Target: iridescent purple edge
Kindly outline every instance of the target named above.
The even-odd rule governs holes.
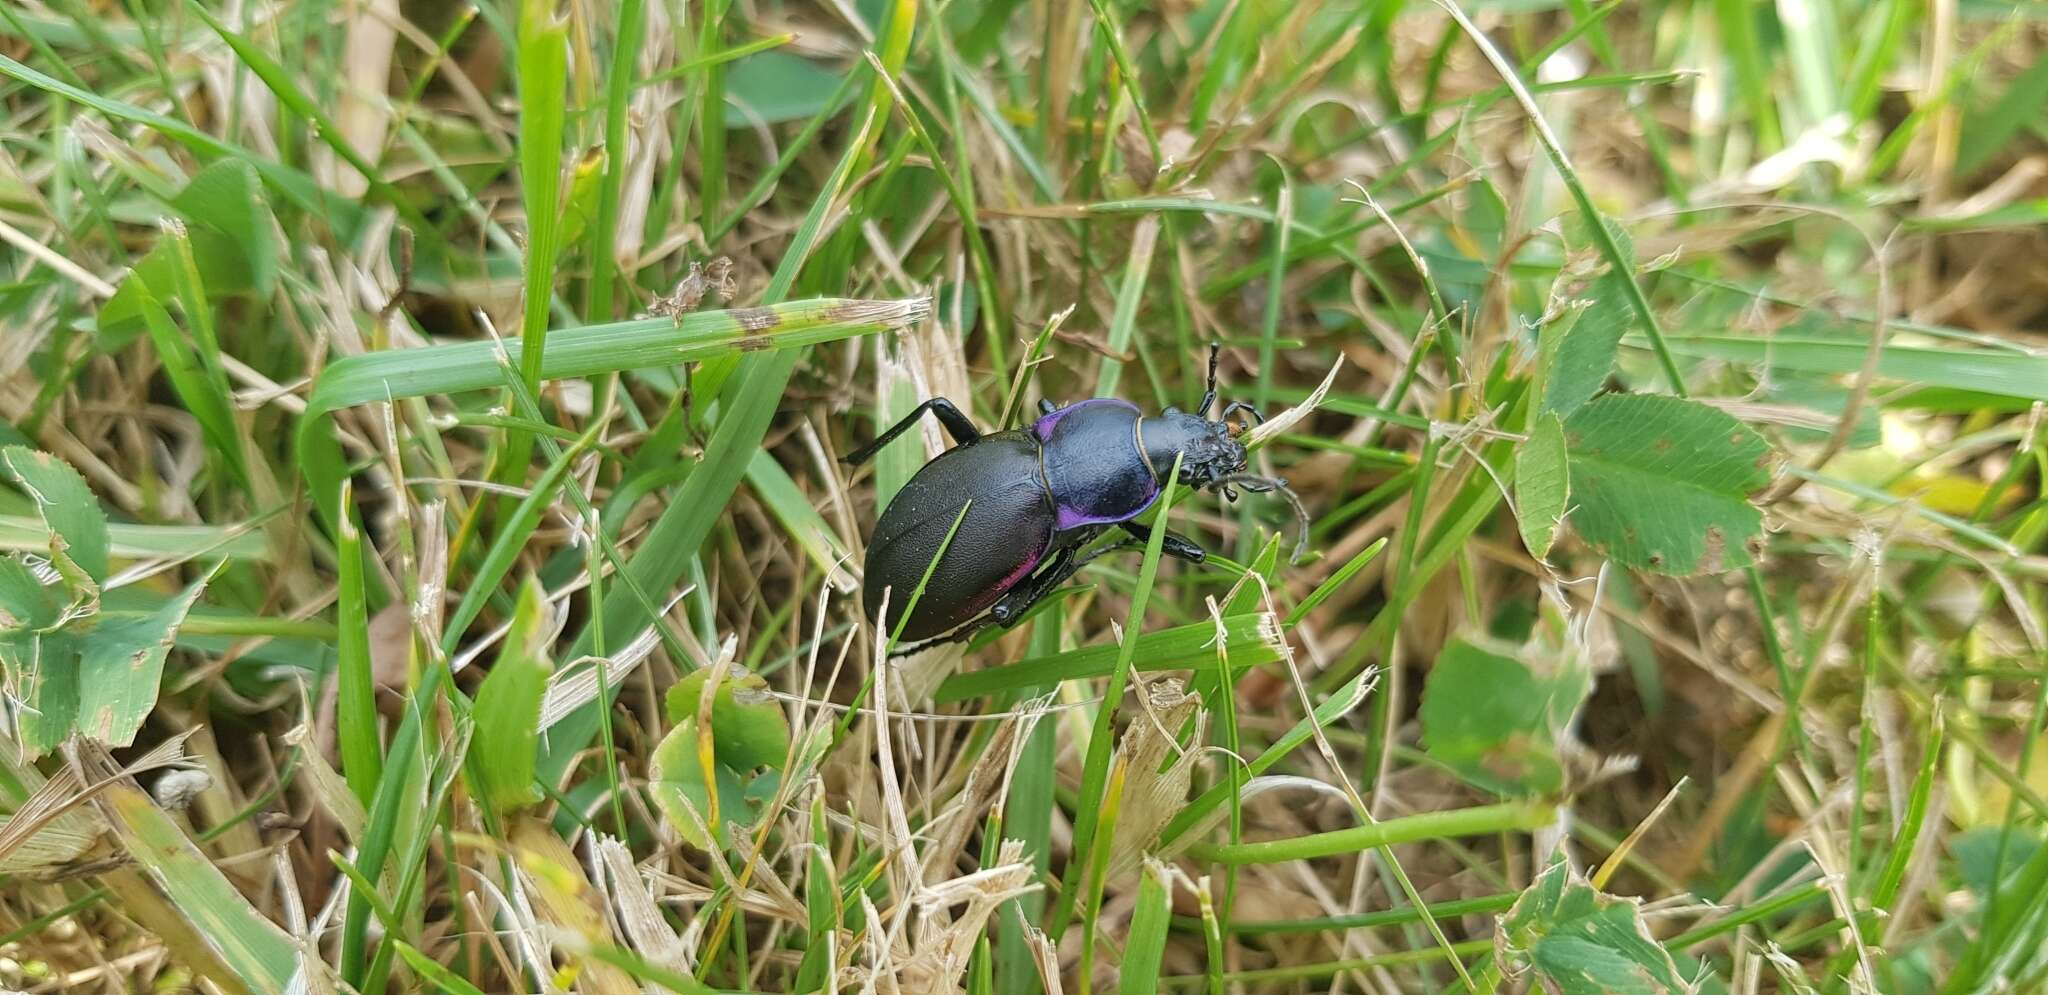
[[[1042,561],[1044,552],[1040,550],[1032,555],[1016,569],[1002,580],[999,586],[999,591],[1005,593],[1009,590],[1020,580],[1031,572]]]
[[[1068,414],[1091,405],[1109,405],[1125,407],[1133,411],[1140,411],[1134,403],[1116,398],[1094,398],[1077,402],[1057,409],[1042,416],[1033,424],[1032,433],[1041,443],[1050,441],[1052,433],[1059,420]]]
[[[1057,529],[1062,531],[1087,525],[1106,524],[1127,521],[1141,514],[1157,501],[1160,491],[1156,484],[1151,494],[1142,506],[1127,515],[1093,516],[1062,506],[1057,509],[1056,524]]]

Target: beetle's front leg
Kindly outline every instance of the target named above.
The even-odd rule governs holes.
[[[1203,563],[1206,558],[1206,550],[1195,542],[1169,530],[1162,540],[1162,552],[1166,555],[1192,563]],[[1141,542],[1148,542],[1151,537],[1151,527],[1134,521],[1119,522],[1119,527]],[[1112,546],[1107,549],[1119,548]]]

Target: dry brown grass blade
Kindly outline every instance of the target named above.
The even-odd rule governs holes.
[[[5,762],[8,775],[30,791],[0,825],[0,873],[32,875],[62,867],[89,852],[108,828],[81,805],[86,797],[73,771],[67,767],[47,780],[34,766],[12,763],[13,744],[0,742],[0,749],[11,756]]]
[[[520,873],[521,888],[530,902],[536,922],[554,932],[555,936],[536,938],[536,945],[565,941],[570,950],[599,945],[619,946],[600,903],[600,892],[593,886],[567,842],[546,821],[523,816],[513,819],[508,840]],[[576,990],[593,995],[639,995],[639,988],[626,973],[612,966],[586,957],[578,966]]]
[[[59,855],[75,849],[74,857],[83,853],[109,828],[104,819],[85,807],[94,796],[125,778],[190,763],[183,748],[191,732],[164,741],[125,767],[87,785],[81,783],[77,769],[68,765],[53,777],[46,779],[35,768],[9,761],[9,773],[27,784],[35,784],[33,791],[0,827],[0,869],[12,867],[24,871],[39,867],[46,869],[73,858]],[[17,752],[11,741],[0,736],[0,750],[14,756]]]
[[[684,974],[692,973],[696,965],[687,948],[663,915],[646,878],[641,874],[625,844],[614,837],[597,834],[590,838],[602,871],[597,880],[599,888],[609,903],[612,914],[631,949],[658,967]]]

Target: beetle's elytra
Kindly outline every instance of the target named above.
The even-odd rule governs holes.
[[[1221,490],[1234,500],[1233,484],[1257,491],[1284,489],[1284,481],[1243,474],[1247,458],[1230,418],[1241,412],[1258,419],[1251,406],[1232,402],[1215,421],[1206,416],[1215,403],[1215,351],[1211,351],[1207,394],[1197,412],[1170,409],[1150,417],[1129,401],[1099,397],[1060,407],[1041,401],[1041,417],[1024,429],[983,434],[946,398],[931,398],[844,461],[857,466],[911,427],[926,411],[935,415],[958,445],[927,462],[881,513],[867,550],[862,596],[868,618],[876,619],[887,591],[888,615],[880,630],[906,646],[940,638],[961,639],[987,625],[1009,626],[1090,560],[1104,553],[1145,543],[1151,531],[1134,520],[1154,504],[1178,457],[1182,486]],[[1200,563],[1207,553],[1190,539],[1170,533],[1162,539],[1165,554]],[[1123,541],[1088,551],[1087,545],[1111,527],[1130,534]],[[928,568],[932,573],[907,622],[902,613]]]

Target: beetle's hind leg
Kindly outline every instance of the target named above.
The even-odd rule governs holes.
[[[873,442],[842,457],[841,462],[853,466],[859,466],[871,458],[882,448],[908,430],[928,411],[937,418],[957,444],[966,444],[978,440],[982,434],[965,414],[944,397],[933,397],[921,403],[902,419],[878,436]]]
[[[1075,556],[1075,547],[1068,547],[1055,554],[1052,560],[1002,597],[986,614],[987,623],[1007,628],[1022,618],[1035,604],[1064,583],[1087,559]]]
[[[1075,572],[1095,559],[1111,553],[1142,547],[1151,537],[1150,527],[1134,522],[1125,522],[1117,524],[1132,536],[1076,555],[1077,546],[1065,548],[1049,563],[1003,597],[988,613],[989,623],[1007,627],[1019,620],[1039,601],[1068,581]],[[1207,554],[1202,547],[1190,540],[1169,531],[1162,539],[1162,552],[1175,558],[1195,563],[1203,562]]]
[[[1103,555],[1142,547],[1151,537],[1150,527],[1136,522],[1118,523],[1131,537],[1076,554],[1085,542],[1062,549],[1048,562],[1010,591],[983,615],[944,635],[895,649],[890,656],[901,656],[948,643],[967,641],[989,626],[1008,628],[1022,619],[1042,600],[1063,585],[1082,567]],[[1193,563],[1204,563],[1207,553],[1199,544],[1169,530],[1162,540],[1162,554]]]
[[[1022,581],[985,613],[945,634],[913,644],[897,647],[888,655],[898,657],[949,643],[966,642],[991,625],[1007,628],[1023,618],[1033,606],[1066,581],[1085,559],[1077,561],[1073,546],[1061,550],[1037,571]]]

